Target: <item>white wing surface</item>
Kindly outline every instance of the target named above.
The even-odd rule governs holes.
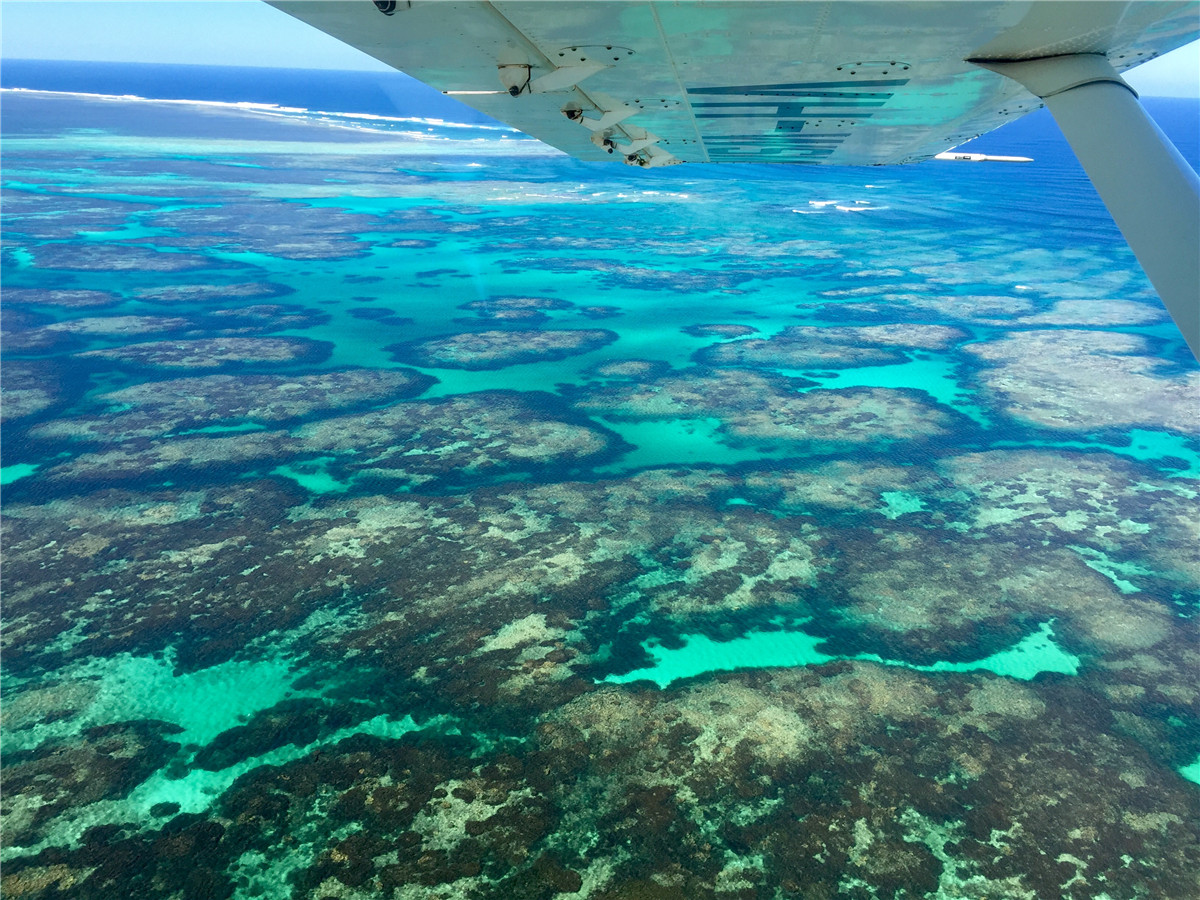
[[[1104,54],[1119,72],[1196,38],[1199,6],[1191,2],[815,2],[567,2],[432,2],[273,0],[272,5],[516,128],[583,160],[621,159],[647,166],[681,162],[752,162],[863,165],[905,164],[932,157],[1042,105],[1040,100],[1013,81],[967,60],[1022,60],[1068,54]]]

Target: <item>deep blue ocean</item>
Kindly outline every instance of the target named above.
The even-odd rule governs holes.
[[[4,60],[0,73],[3,567],[3,896],[16,898],[650,898],[654,900],[1192,898],[1200,891],[1200,641],[1200,370],[1047,113],[1040,111],[966,145],[973,152],[1034,157],[1028,165],[930,162],[895,168],[684,165],[652,170],[577,162],[400,74]],[[1200,168],[1200,102],[1149,98],[1144,105],[1193,166]]]

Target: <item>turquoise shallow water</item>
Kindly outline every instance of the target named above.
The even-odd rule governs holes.
[[[826,654],[817,649],[824,639],[798,631],[751,632],[733,641],[718,643],[702,635],[687,636],[685,647],[670,650],[655,646],[645,648],[655,661],[654,666],[607,677],[606,682],[625,683],[646,679],[664,688],[677,681],[715,671],[773,667],[821,665],[844,657]],[[909,667],[917,671],[942,672],[984,671],[1021,680],[1029,680],[1043,673],[1077,674],[1080,660],[1054,643],[1050,623],[1044,623],[1039,629],[1010,648],[974,662],[938,662],[925,666],[884,659],[874,654],[865,654],[848,658]]]
[[[1179,896],[1195,834],[1200,727],[1194,711],[1198,374],[1082,176],[1038,126],[1015,137],[1040,159],[1019,171],[925,165],[888,171],[696,167],[647,172],[577,163],[492,127],[252,113],[242,110],[5,94],[4,404],[6,893],[46,883],[79,896],[465,897],[1098,896]]]
[[[28,476],[34,474],[38,467],[36,464],[20,463],[10,466],[6,466],[0,469],[0,484],[8,484],[17,480]]]

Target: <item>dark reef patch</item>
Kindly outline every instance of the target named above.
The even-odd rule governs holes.
[[[109,242],[101,244],[44,244],[32,249],[33,264],[38,268],[74,271],[109,272],[175,272],[202,269],[226,269],[240,267],[240,263],[199,254],[156,249],[129,243]]]
[[[523,363],[554,361],[590,352],[618,340],[618,336],[612,331],[596,329],[548,330],[534,331],[498,331],[466,332],[418,341],[390,345],[386,348],[397,361],[421,366],[464,369],[476,371],[496,369]]]
[[[192,483],[228,479],[248,467],[261,466],[269,462],[287,460],[298,447],[284,431],[250,431],[228,436],[178,436],[158,439],[138,438],[112,443],[93,451],[81,453],[47,468],[38,475],[50,482],[102,485],[131,481],[154,485],[167,478],[181,477]]]
[[[596,378],[623,378],[627,379],[658,378],[670,371],[670,365],[664,361],[641,359],[617,359],[603,362],[592,367],[586,372],[590,376]]]
[[[78,806],[123,797],[171,758],[180,745],[168,739],[181,729],[163,722],[140,721],[119,723],[86,729],[77,737],[43,743],[35,750],[5,750],[4,788],[5,845],[9,847],[33,845],[45,837],[45,827],[53,818]]]
[[[224,284],[212,283],[181,284],[139,289],[133,293],[136,298],[145,302],[166,304],[183,303],[210,303],[221,304],[240,301],[269,299],[293,293],[293,288],[275,283],[259,281]]]
[[[265,365],[315,364],[328,357],[332,349],[331,343],[302,338],[263,337],[229,337],[138,343],[107,349],[89,351],[77,354],[80,359],[111,361],[119,365],[133,368],[223,370]]]
[[[67,352],[82,345],[82,341],[77,337],[64,332],[47,330],[46,326],[53,323],[55,319],[47,314],[27,309],[13,308],[3,305],[0,309],[0,341],[6,354],[46,354]]]
[[[237,199],[231,198],[217,206],[189,207],[157,212],[151,219],[156,226],[176,232],[176,236],[169,240],[181,246],[205,246],[228,252],[255,252],[292,260],[316,260],[366,258],[371,245],[354,237],[357,233],[374,230],[377,223],[374,217],[306,203],[255,198]]]
[[[379,306],[371,307],[356,307],[348,310],[349,315],[354,318],[377,322],[389,325],[408,325],[414,323],[412,318],[401,316],[392,308]]]
[[[308,375],[214,375],[151,381],[98,395],[94,401],[102,406],[94,414],[47,422],[34,429],[30,435],[40,440],[96,441],[107,442],[159,437],[173,432],[198,429],[223,424],[257,423],[270,424],[299,421],[320,414],[357,408],[419,395],[433,383],[433,379],[412,370],[396,369],[377,370],[351,369]]]
[[[47,306],[78,309],[94,309],[114,306],[123,302],[123,298],[112,292],[83,289],[51,288],[5,288],[3,301],[7,305],[30,306]]]
[[[942,349],[967,336],[962,331],[944,326],[921,325],[860,327],[813,327],[791,326],[769,339],[739,340],[703,348],[694,355],[697,361],[707,365],[740,365],[771,368],[798,369],[810,368],[833,369],[900,363],[907,359],[905,349]]]
[[[305,329],[328,323],[332,317],[326,312],[295,304],[255,304],[236,308],[209,310],[199,320],[209,334],[236,335],[249,335],[268,334],[276,331]]]
[[[716,417],[721,420],[720,432],[726,441],[735,446],[784,444],[801,452],[828,452],[839,445],[884,446],[904,441],[935,440],[961,424],[961,417],[948,408],[930,404],[922,392],[883,388],[853,388],[833,390],[803,390],[815,384],[808,380],[737,369],[701,368],[675,371],[653,378],[565,389],[574,406],[590,414],[628,420],[666,420]]]
[[[8,422],[15,419],[27,418],[51,409],[63,401],[60,368],[50,361],[7,359],[0,360],[0,380],[3,386],[3,401],[0,405],[0,421]]]
[[[4,230],[6,235],[19,234],[36,241],[76,240],[82,232],[110,232],[119,230],[132,218],[153,208],[148,204],[136,202],[106,199],[94,196],[56,193],[51,196],[39,191],[19,190],[5,187],[2,194],[5,216]]]
[[[619,307],[606,305],[591,305],[578,308],[579,312],[587,318],[595,320],[599,320],[618,317],[623,314],[623,310]]]
[[[558,298],[538,297],[497,297],[484,300],[476,300],[461,304],[459,308],[473,311],[485,316],[496,311],[547,310],[559,311],[573,308],[575,304]]]
[[[334,704],[308,699],[285,700],[254,715],[247,723],[220,733],[193,758],[192,766],[214,772],[289,745],[304,747],[338,730],[357,724],[375,712],[369,704]]]
[[[396,485],[418,485],[438,480],[461,481],[492,477],[506,472],[535,471],[547,467],[593,466],[628,448],[615,435],[568,411],[558,399],[546,394],[493,391],[455,396],[438,401],[411,401],[357,414],[324,419],[301,427],[294,436],[307,453],[337,455],[336,469]]]
[[[744,337],[758,332],[757,328],[747,325],[731,323],[727,324],[694,324],[685,326],[681,329],[684,333],[697,337],[712,336],[730,338]]]

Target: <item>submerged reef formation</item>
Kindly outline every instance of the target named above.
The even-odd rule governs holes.
[[[338,468],[359,477],[384,478],[396,484],[419,484],[437,479],[463,480],[545,466],[595,464],[621,446],[614,436],[586,423],[568,421],[565,415],[556,415],[558,404],[549,394],[487,392],[455,396],[443,401],[411,402],[357,414],[328,418],[297,429],[295,438],[305,452],[336,456]]]
[[[967,350],[989,364],[980,372],[986,386],[1010,415],[1050,428],[1077,429],[1082,418],[1090,428],[1142,426],[1164,428],[1194,436],[1200,395],[1200,372],[1187,372],[1151,354],[1145,338],[1133,335],[1115,335],[1109,332],[1057,329],[1015,332],[1001,340],[968,346]]]
[[[130,217],[153,210],[152,204],[96,197],[93,192],[73,196],[69,193],[56,193],[51,204],[45,195],[36,191],[18,190],[6,186],[2,192],[6,223],[5,234],[6,242],[18,234],[36,241],[67,241],[78,238],[83,232],[118,232]]]
[[[93,309],[113,306],[122,302],[122,298],[115,294],[103,291],[79,289],[53,289],[18,288],[4,290],[4,303],[8,305],[27,306],[45,306],[82,309]]]
[[[268,334],[274,331],[311,328],[329,322],[330,316],[319,310],[294,304],[252,304],[252,305],[218,309],[207,311],[202,323],[209,328],[211,333],[227,335],[247,335]]]
[[[192,436],[182,435],[159,439],[137,439],[113,444],[94,451],[78,453],[65,461],[47,468],[43,474],[49,481],[86,482],[102,484],[133,480],[157,479],[170,475],[187,475],[191,478],[217,479],[231,476],[251,463],[286,458],[295,446],[285,431],[255,431],[228,436],[210,435]]]
[[[155,437],[176,431],[242,423],[268,424],[302,419],[316,414],[372,405],[418,395],[431,385],[434,380],[409,369],[331,371],[309,375],[217,375],[169,379],[140,384],[99,395],[95,400],[105,405],[94,415],[46,422],[31,429],[30,435],[39,440],[80,440],[110,442]]]
[[[535,324],[548,321],[549,317],[546,311],[559,311],[574,308],[574,303],[556,298],[536,297],[498,297],[464,303],[459,308],[472,311],[480,319],[527,324]]]
[[[613,419],[649,420],[719,418],[721,435],[733,445],[787,442],[799,452],[818,452],[838,444],[884,444],[897,441],[930,439],[946,433],[956,419],[952,413],[926,401],[920,392],[883,388],[811,389],[814,383],[805,379],[755,373],[747,370],[698,367],[632,381],[618,381],[601,386],[589,386],[569,393],[578,409]]]
[[[1014,322],[1023,326],[1089,326],[1101,328],[1114,325],[1140,325],[1160,322],[1167,318],[1165,308],[1142,302],[1118,299],[1075,299],[1058,301],[1047,311],[1017,318]]]
[[[226,338],[204,338],[182,341],[165,341],[130,344],[118,347],[88,351],[78,354],[79,358],[112,361],[122,365],[164,369],[226,369],[265,364],[288,364],[302,361],[311,363],[319,361],[329,354],[330,345],[305,338],[262,337],[258,338],[230,337]]]
[[[175,233],[163,243],[187,247],[213,247],[225,251],[266,253],[276,257],[294,260],[344,259],[365,257],[369,245],[353,236],[371,228],[373,217],[356,215],[335,209],[314,207],[304,203],[258,198],[230,198],[218,206],[179,208],[158,212],[152,217],[153,225]]]
[[[177,331],[187,327],[190,322],[186,319],[175,317],[126,315],[122,316],[86,317],[65,320],[42,326],[42,331],[82,336],[97,335],[141,335]]]
[[[906,358],[903,349],[942,349],[967,337],[962,331],[945,326],[923,325],[892,325],[860,327],[789,327],[771,338],[763,340],[741,340],[718,344],[698,351],[696,360],[709,365],[743,365],[783,369],[826,368],[842,368],[903,362]]]
[[[42,361],[11,359],[6,358],[0,364],[0,382],[3,386],[3,401],[0,405],[0,422],[31,416],[52,408],[59,402],[61,388],[59,371],[52,364]]]
[[[548,329],[536,331],[498,331],[468,332],[414,342],[394,344],[386,348],[397,361],[420,366],[474,370],[497,369],[516,364],[560,360],[575,355],[585,354],[617,340],[615,332],[599,329]]]
[[[175,272],[200,269],[221,269],[238,267],[237,263],[193,253],[167,251],[129,243],[88,244],[84,243],[58,244],[47,243],[30,250],[34,267],[71,271],[104,272]]]
[[[248,300],[273,298],[294,292],[292,288],[267,282],[239,282],[227,284],[210,283],[180,284],[139,289],[135,293],[136,298],[145,302],[158,304],[197,303],[241,303]]]
[[[12,353],[29,354],[57,353],[76,348],[82,342],[77,338],[59,331],[50,331],[45,328],[54,321],[52,317],[40,312],[3,305],[0,309],[0,341],[9,357]]]
[[[685,333],[696,337],[713,336],[731,338],[745,337],[751,334],[757,333],[758,329],[752,326],[730,323],[707,323],[703,324],[686,325],[682,329]]]

